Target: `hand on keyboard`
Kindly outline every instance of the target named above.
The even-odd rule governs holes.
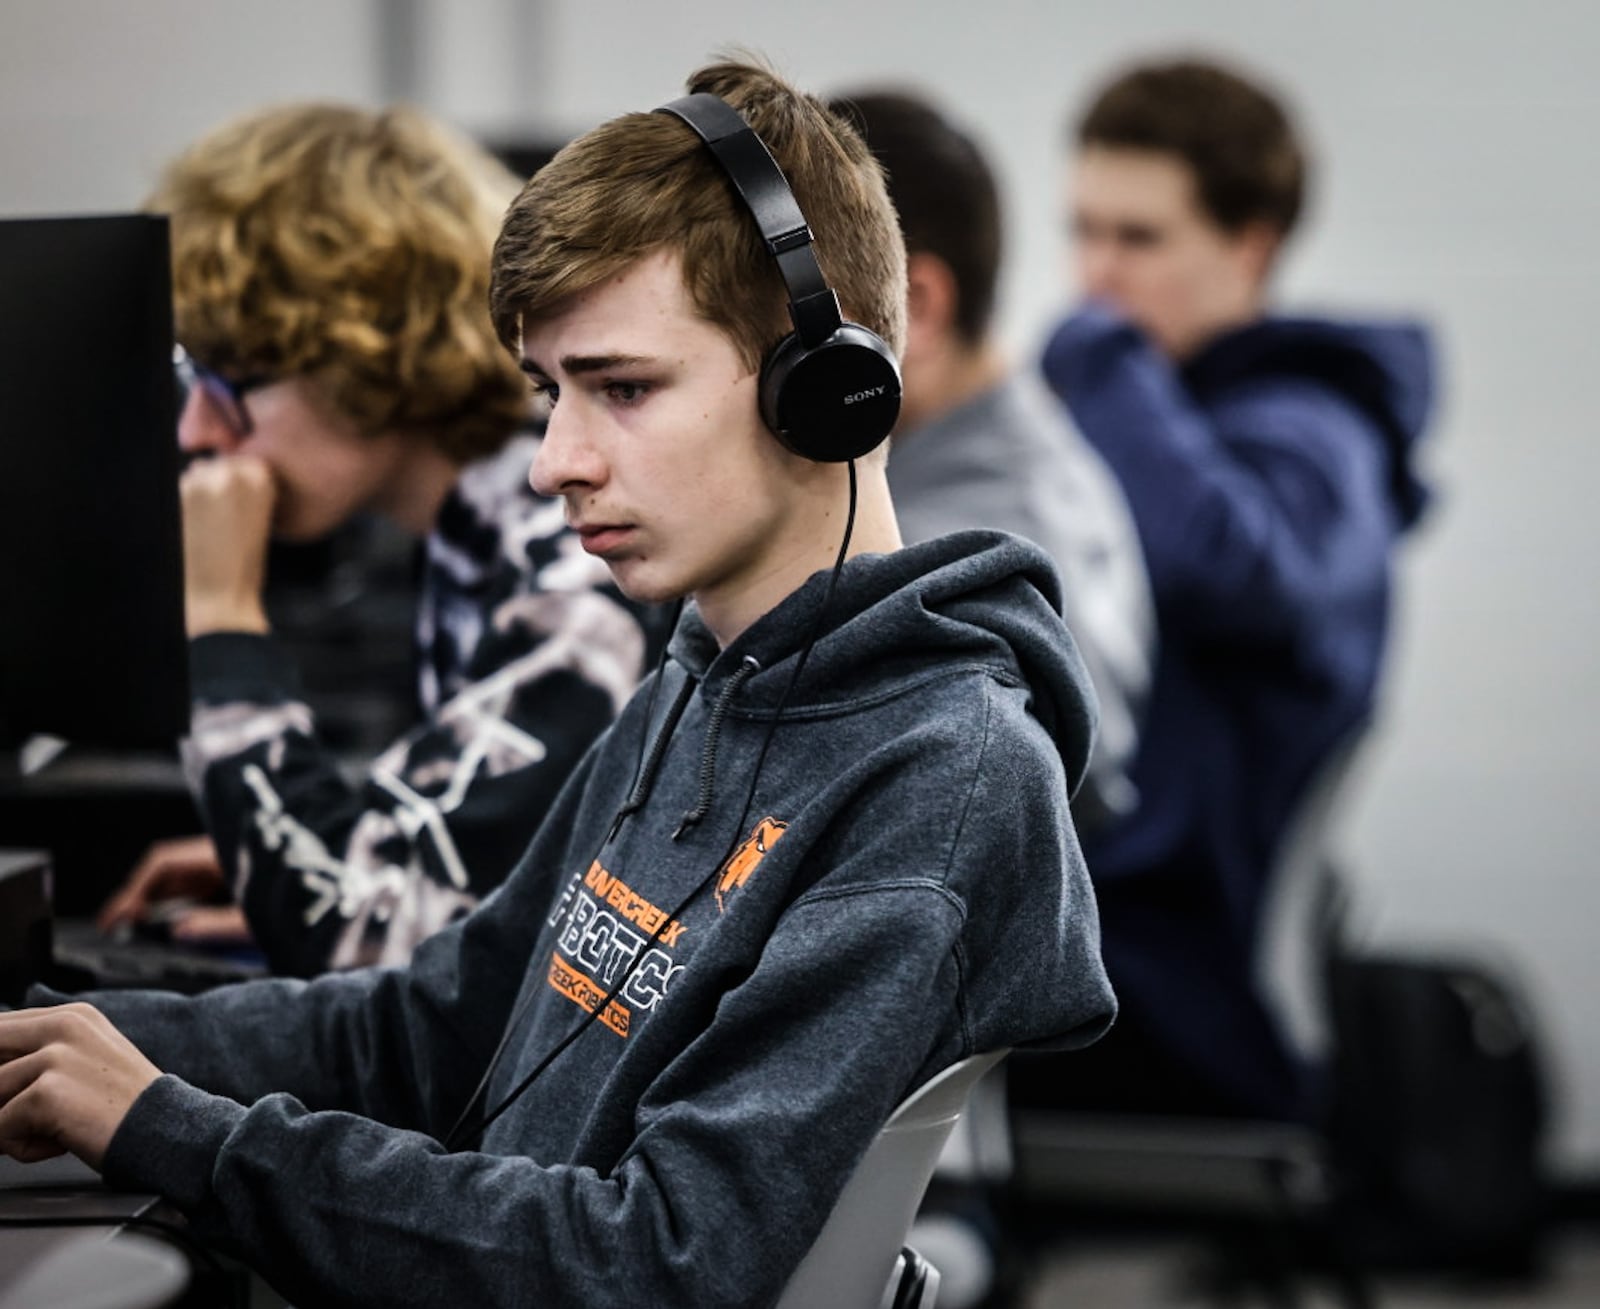
[[[27,1163],[70,1152],[98,1170],[111,1139],[135,1100],[161,1073],[100,1011],[84,1003],[0,1013],[0,1152]]]
[[[197,903],[214,899],[226,890],[226,882],[216,850],[210,838],[203,835],[159,841],[150,846],[121,887],[103,907],[96,921],[101,931],[107,933],[124,924],[132,924],[156,914],[156,905],[179,897]]]
[[[218,906],[194,906],[170,919],[168,925],[169,938],[173,941],[215,946],[253,946],[254,940],[242,909],[234,905]]]

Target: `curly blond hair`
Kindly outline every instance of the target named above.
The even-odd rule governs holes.
[[[490,251],[518,181],[481,148],[415,110],[400,106],[377,112],[334,103],[303,103],[264,109],[222,125],[169,164],[145,208],[170,215],[177,335],[192,355],[223,375],[309,378],[334,408],[366,435],[397,431],[422,435],[460,464],[497,450],[529,412],[526,382],[496,341],[487,306]]]

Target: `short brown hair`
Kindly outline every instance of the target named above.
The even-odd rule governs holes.
[[[1097,94],[1075,128],[1078,145],[1145,150],[1178,156],[1193,172],[1200,204],[1216,225],[1232,234],[1260,220],[1287,237],[1302,211],[1307,169],[1305,153],[1283,104],[1259,84],[1219,64],[1195,59],[1138,65],[1121,73]]]
[[[401,107],[375,112],[339,104],[314,102],[267,108],[227,123],[195,143],[170,164],[145,207],[171,215],[176,331],[191,355],[228,376],[305,377],[366,436],[395,430],[425,435],[458,464],[491,453],[528,417],[526,381],[499,347],[487,313],[489,256],[504,208],[518,181],[483,150],[416,111]]]
[[[986,334],[992,317],[1001,253],[1001,217],[998,191],[992,170],[973,139],[943,115],[933,104],[910,92],[885,90],[850,93],[832,98],[829,106],[860,132],[885,171],[888,188],[909,252],[934,254],[949,267],[956,286],[955,330],[968,345],[978,344]]]
[[[752,370],[789,330],[784,285],[753,220],[710,151],[681,119],[658,113],[633,113],[608,121],[567,146],[527,184],[512,205],[494,252],[490,312],[503,345],[519,353],[524,323],[547,316],[572,295],[588,290],[648,254],[665,248],[681,255],[686,290],[698,314],[724,331]],[[816,255],[847,316],[880,335],[898,353],[903,343],[906,299],[904,244],[878,167],[856,132],[771,71],[752,63],[727,61],[702,69],[688,79],[688,91],[716,93],[741,113],[781,166],[814,234]]]

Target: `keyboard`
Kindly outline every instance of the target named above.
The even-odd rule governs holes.
[[[60,982],[77,983],[72,989],[156,988],[192,994],[220,985],[266,976],[269,971],[261,954],[252,948],[213,948],[200,945],[135,939],[125,940],[101,935],[90,920],[58,919],[54,925],[53,956]],[[85,980],[73,977],[74,973],[86,974]]]

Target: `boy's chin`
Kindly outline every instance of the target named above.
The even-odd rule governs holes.
[[[624,564],[608,565],[613,581],[621,592],[632,602],[648,604],[668,604],[684,598],[687,592],[680,587],[675,587],[659,579],[654,579],[638,570],[631,570]]]

